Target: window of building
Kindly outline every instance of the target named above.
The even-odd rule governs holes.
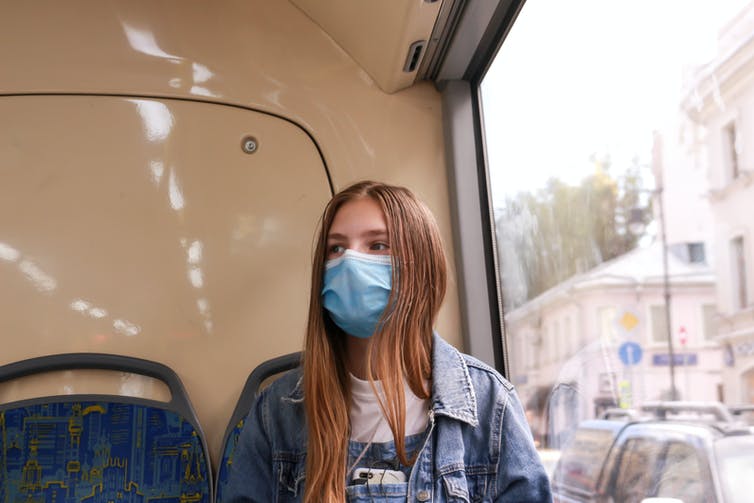
[[[722,143],[724,162],[730,180],[734,180],[739,177],[739,163],[737,135],[735,121],[732,121],[723,128],[722,135]]]
[[[705,247],[704,243],[698,242],[688,243],[689,262],[694,263],[705,263],[706,259],[705,252]]]
[[[705,246],[703,242],[686,242],[669,245],[669,249],[675,257],[682,260],[687,263],[705,263],[706,261]]]
[[[717,334],[716,307],[714,304],[702,305],[703,327],[703,335],[705,341],[713,341]]]
[[[654,305],[650,307],[651,333],[651,340],[656,343],[667,342],[668,338],[667,318],[665,305]]]
[[[734,309],[743,309],[749,304],[746,280],[746,264],[744,240],[743,236],[735,237],[731,242],[732,276],[733,293],[734,299],[733,305]]]

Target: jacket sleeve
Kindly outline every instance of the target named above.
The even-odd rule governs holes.
[[[269,432],[265,424],[266,415],[264,411],[267,405],[268,395],[263,392],[256,400],[246,419],[235,450],[229,470],[228,482],[223,491],[222,498],[218,503],[245,503],[252,502],[267,503],[274,500],[273,493],[276,487],[273,475],[272,451]]]
[[[501,437],[502,442],[497,473],[497,497],[495,501],[499,503],[530,503],[551,502],[552,498],[549,480],[534,445],[532,435],[522,406],[514,390],[508,391],[502,420]]]

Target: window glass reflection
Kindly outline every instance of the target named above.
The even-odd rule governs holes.
[[[646,414],[642,406],[657,401],[720,402],[727,406],[754,404],[754,218],[754,146],[744,140],[754,135],[754,1],[726,0],[716,2],[648,1],[628,2],[533,0],[527,2],[481,86],[488,166],[509,361],[508,376],[521,396],[539,448],[561,450],[578,441],[584,422],[622,409],[627,422]],[[706,464],[667,439],[646,439],[623,454],[617,502],[659,495],[701,502],[699,489],[675,490],[697,476]],[[681,469],[662,481],[647,478],[648,462],[664,466],[668,455]],[[585,457],[583,463],[602,466],[602,460]],[[682,420],[703,423],[691,413]]]
[[[692,446],[684,443],[673,442],[668,447],[665,457],[665,461],[659,479],[657,492],[659,497],[680,497],[686,503],[703,503],[712,498],[712,494],[705,494],[705,482],[710,478],[703,461]]]

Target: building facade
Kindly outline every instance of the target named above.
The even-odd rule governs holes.
[[[693,73],[687,84],[687,89],[681,108],[686,120],[681,129],[687,151],[693,153],[698,161],[705,164],[709,183],[708,197],[713,227],[712,245],[715,256],[717,339],[723,348],[723,377],[726,403],[754,403],[754,144],[748,140],[754,137],[754,36],[754,4],[750,4],[720,30],[717,57]]]
[[[507,331],[513,338],[510,375],[524,401],[535,435],[542,446],[559,447],[580,420],[596,417],[609,407],[634,408],[649,400],[668,399],[671,395],[670,362],[665,311],[662,245],[656,242],[646,247],[641,247],[562,283],[507,314],[505,318]],[[680,398],[698,400],[719,400],[721,391],[720,363],[721,354],[712,329],[715,310],[714,276],[711,267],[703,262],[693,262],[676,247],[669,248],[668,276],[671,298],[670,308],[674,350],[675,387]]]

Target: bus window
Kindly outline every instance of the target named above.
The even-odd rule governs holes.
[[[754,294],[754,184],[754,147],[745,141],[754,129],[754,4],[738,0],[709,3],[665,2],[527,1],[481,84],[489,189],[493,208],[499,278],[502,292],[508,375],[524,402],[534,435],[542,448],[562,449],[582,420],[597,418],[610,408],[636,409],[649,400],[723,401],[729,405],[754,402],[754,386],[748,370],[754,365]]]

